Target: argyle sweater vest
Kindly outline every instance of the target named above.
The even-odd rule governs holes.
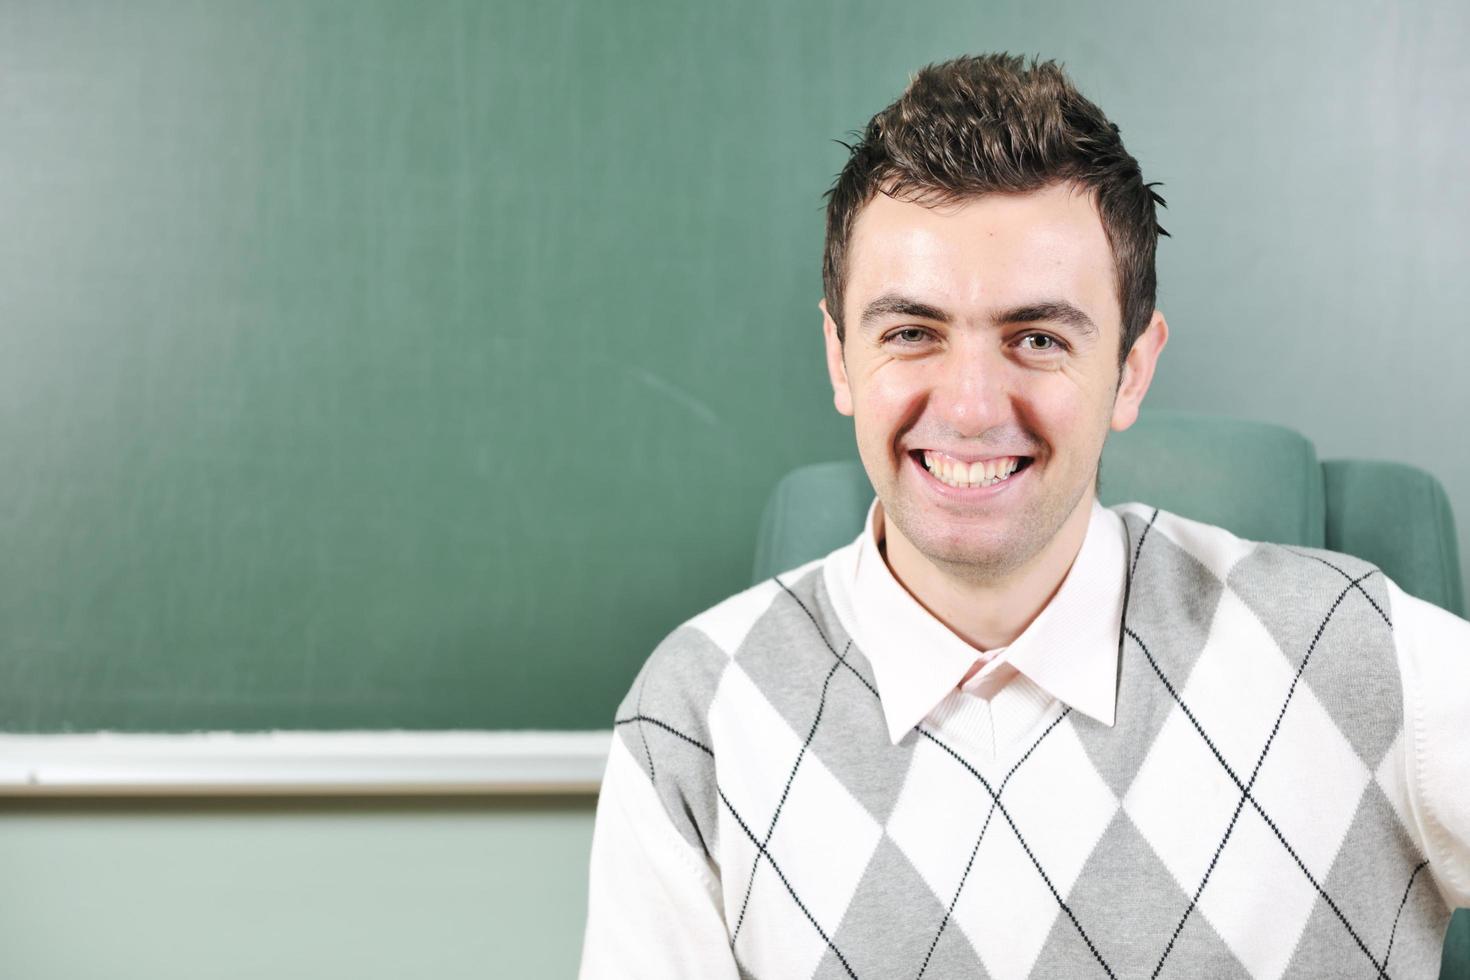
[[[1437,977],[1449,912],[1413,834],[1405,789],[1402,692],[1384,576],[1358,559],[1326,551],[1244,542],[1219,529],[1132,504],[1120,509],[1130,538],[1127,595],[1121,633],[1116,722],[1111,728],[1056,701],[1032,731],[987,759],[923,722],[891,744],[870,663],[834,608],[821,561],[779,576],[722,603],[672,633],[649,659],[617,713],[616,732],[652,781],[667,818],[718,880],[726,929],[742,976],[763,978],[1136,977]]]

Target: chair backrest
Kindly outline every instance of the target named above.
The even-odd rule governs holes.
[[[1443,487],[1428,473],[1405,464],[1343,460],[1318,461],[1312,442],[1288,428],[1263,423],[1178,412],[1145,413],[1131,429],[1110,436],[1101,461],[1100,498],[1104,504],[1141,501],[1190,518],[1225,527],[1245,539],[1327,548],[1351,554],[1377,565],[1405,590],[1462,616],[1465,609],[1453,515]],[[847,543],[859,532],[873,492],[860,463],[855,461],[805,465],[782,478],[768,500],[758,534],[754,575],[756,581],[819,557]]]

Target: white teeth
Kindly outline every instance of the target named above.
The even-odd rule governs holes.
[[[968,464],[939,453],[933,453],[926,450],[923,454],[924,465],[940,481],[957,488],[966,488],[990,486],[1003,481],[1015,472],[1020,462],[1019,457],[1002,457]]]

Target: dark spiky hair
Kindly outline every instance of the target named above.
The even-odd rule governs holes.
[[[1003,53],[962,57],[922,68],[899,99],[873,117],[850,151],[848,161],[827,194],[827,220],[823,267],[824,295],[840,339],[844,336],[843,301],[849,244],[858,212],[878,193],[927,205],[941,205],[993,192],[1029,192],[1059,183],[1075,183],[1093,196],[1112,250],[1122,327],[1119,364],[1152,318],[1156,295],[1155,257],[1158,234],[1168,235],[1157,223],[1155,206],[1165,203],[1143,180],[1138,163],[1124,148],[1117,126],[1076,90],[1060,65]]]

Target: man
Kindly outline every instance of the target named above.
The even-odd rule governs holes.
[[[1138,505],[1103,509],[1094,494],[1105,435],[1133,424],[1169,330],[1155,303],[1156,199],[1110,122],[1051,64],[993,55],[930,66],[870,124],[830,194],[821,310],[835,408],[853,417],[860,455],[878,497],[853,544],[729,599],[677,630],[652,654],[621,707],[597,815],[583,977],[619,977],[1436,976],[1449,910],[1470,900],[1470,648],[1470,624],[1406,595],[1361,561],[1332,553],[1245,543],[1225,531]]]

